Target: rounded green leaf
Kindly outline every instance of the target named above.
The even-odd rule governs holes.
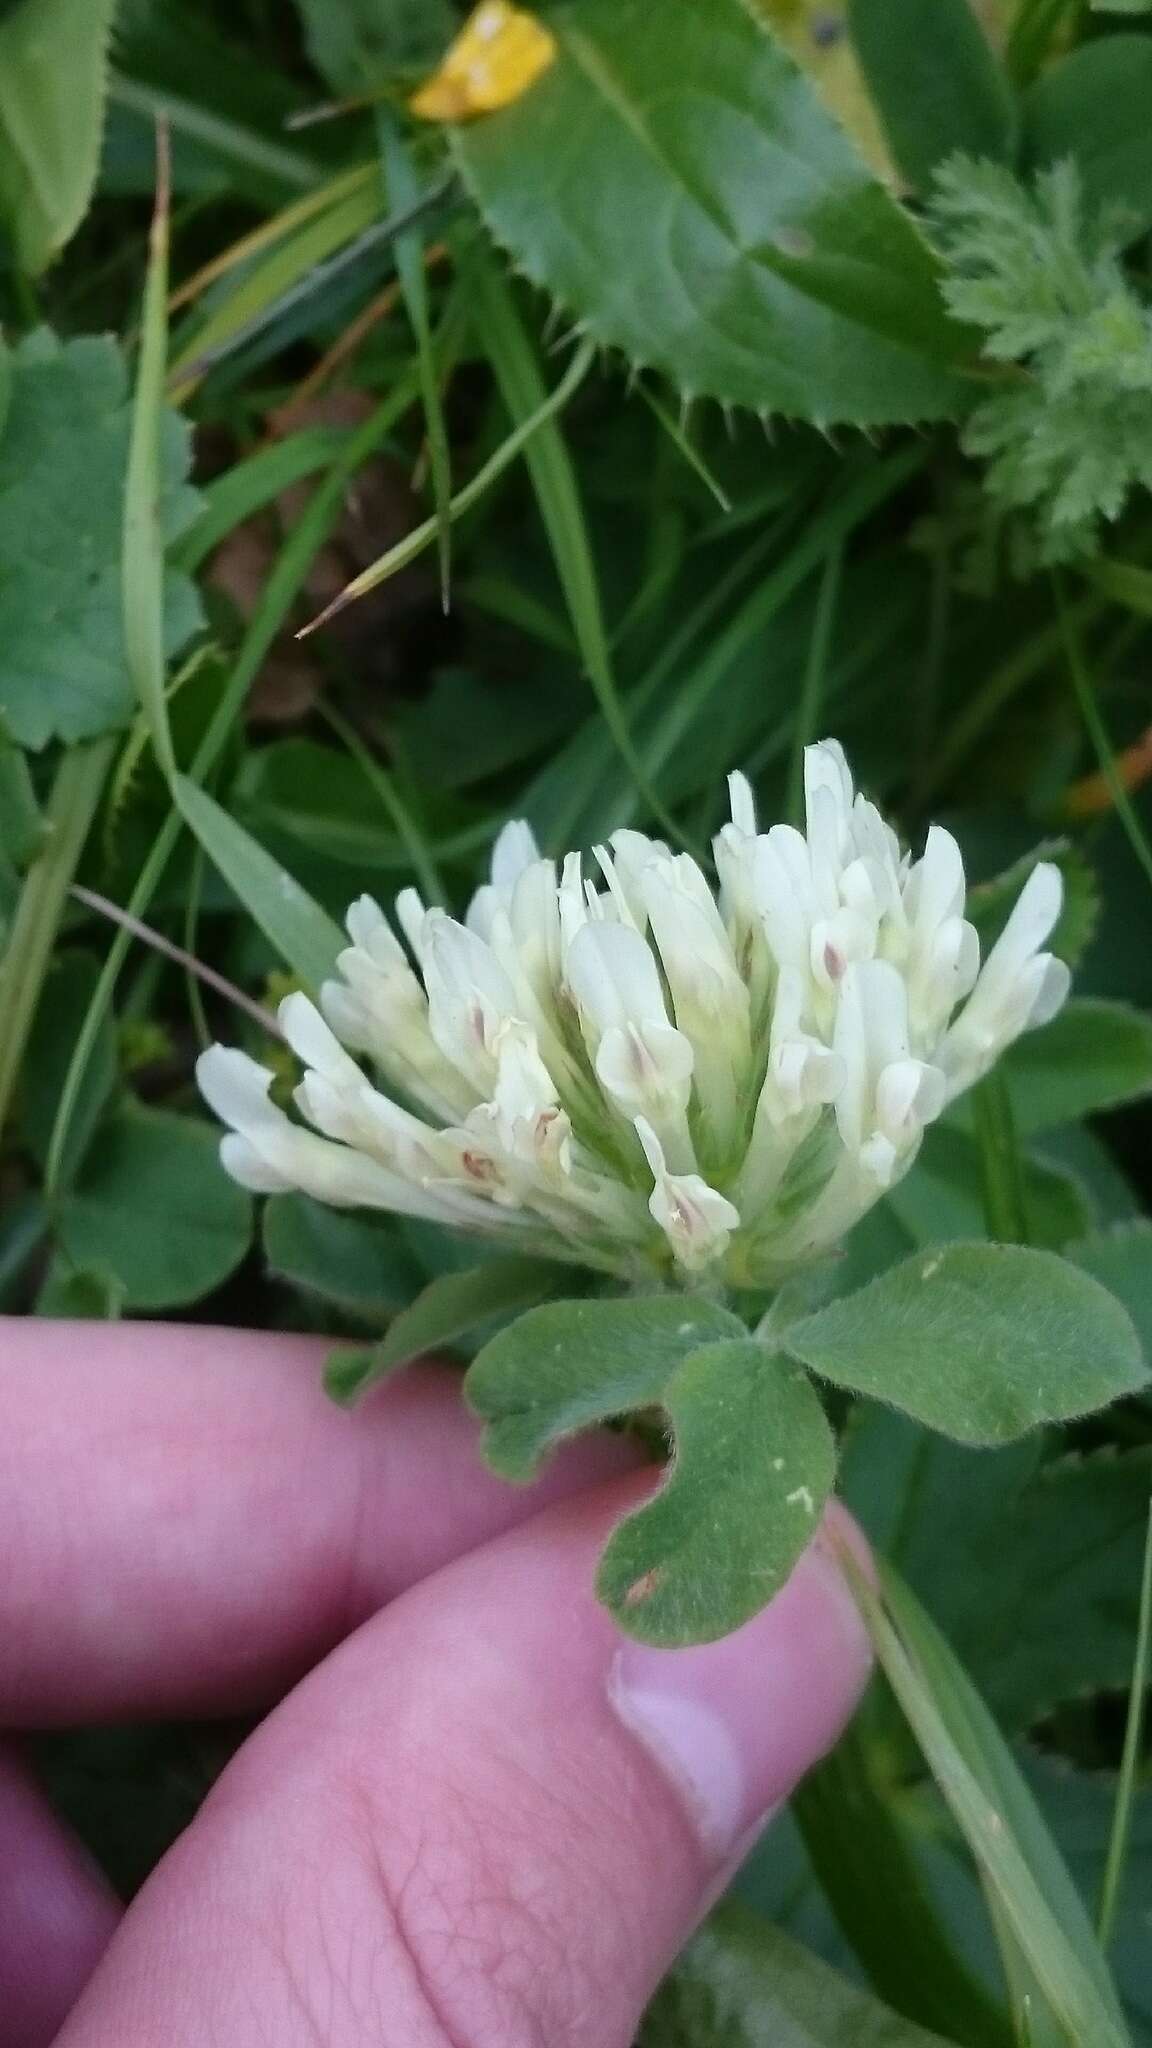
[[[133,1105],[124,1109],[106,1128],[58,1213],[59,1248],[74,1267],[112,1275],[122,1288],[124,1308],[150,1312],[188,1305],[218,1287],[246,1255],[252,1236],[252,1198],[220,1171],[216,1133],[205,1123],[165,1111]]]
[[[340,1402],[356,1401],[384,1378],[423,1354],[454,1345],[474,1330],[512,1316],[558,1290],[565,1279],[570,1279],[570,1269],[542,1259],[515,1256],[491,1258],[473,1267],[439,1274],[394,1318],[386,1334],[372,1350],[350,1356],[345,1351],[330,1362],[325,1380],[330,1394]]]
[[[791,1354],[836,1385],[885,1401],[960,1442],[979,1444],[1005,1443],[1041,1424],[1082,1415],[1143,1387],[1148,1377],[1135,1327],[1117,1300],[1095,1280],[1053,1253],[1019,1246],[956,1243],[919,1255],[789,1329],[784,1340]]]
[[[558,56],[529,92],[503,111],[454,132],[459,167],[498,243],[596,339],[666,373],[681,390],[816,421],[876,424],[948,415],[961,400],[955,367],[967,339],[943,312],[934,258],[912,221],[864,164],[799,67],[743,0],[683,0],[658,9],[648,0],[584,0],[548,14]]]
[[[746,1335],[742,1324],[728,1312],[705,1301],[672,1294],[627,1300],[564,1301],[533,1309],[482,1347],[464,1382],[467,1401],[486,1425],[482,1451],[493,1469],[513,1481],[531,1480],[549,1448],[585,1427],[659,1403],[668,1381],[683,1357],[709,1341]]]
[[[661,1396],[674,1435],[675,1453],[665,1484],[653,1499],[618,1526],[603,1555],[597,1589],[625,1631],[645,1641],[670,1648],[723,1637],[755,1615],[780,1589],[813,1535],[835,1477],[836,1447],[819,1399],[802,1370],[749,1337],[706,1344],[682,1360]]]
[[[267,1265],[278,1278],[370,1324],[383,1323],[402,1309],[419,1287],[419,1269],[399,1239],[392,1220],[335,1210],[296,1191],[271,1197],[264,1205],[262,1232]]]

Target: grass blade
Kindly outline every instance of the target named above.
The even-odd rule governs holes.
[[[0,1131],[5,1121],[74,874],[114,756],[115,740],[107,737],[64,753],[43,813],[44,837],[42,850],[25,872],[0,966]]]
[[[165,549],[160,512],[161,486],[160,448],[164,417],[167,342],[168,228],[170,189],[170,154],[167,130],[159,124],[156,131],[156,189],[150,236],[125,492],[121,576],[121,594],[126,665],[147,723],[160,767],[169,778],[176,768],[165,691],[164,586]]]
[[[454,522],[479,501],[549,419],[566,405],[590,368],[594,355],[593,344],[585,344],[576,352],[563,379],[535,412],[525,419],[450,502],[449,515]],[[436,517],[423,522],[355,578],[296,637],[304,638],[321,627],[339,612],[416,559],[436,537],[438,529]]]
[[[985,1220],[989,1236],[997,1242],[1027,1244],[1032,1241],[1028,1221],[1026,1187],[1010,1094],[1002,1069],[994,1069],[971,1093],[974,1132],[980,1152]]]
[[[192,576],[229,533],[299,482],[330,464],[349,441],[348,429],[318,427],[302,430],[263,446],[239,460],[201,490],[202,510],[171,548],[170,560],[183,572]]]
[[[619,694],[606,633],[598,581],[576,476],[563,436],[554,421],[555,407],[526,451],[526,459],[582,659],[607,728],[642,797],[666,828],[679,838],[679,831],[668,815],[637,752]],[[494,259],[485,253],[472,272],[474,325],[499,386],[506,407],[519,430],[529,419],[539,416],[544,384],[534,351],[517,312],[509,285]]]
[[[337,955],[346,942],[340,928],[295,881],[204,789],[177,772],[171,779],[172,794],[184,818],[209,857],[270,942],[306,986],[314,991],[333,973]]]
[[[995,1907],[994,1918],[1020,1952],[1008,1957],[1010,1978],[1019,1987],[1021,1958],[1072,2048],[1130,2048],[1130,2040],[1110,1974],[1083,1903],[1036,1804],[988,1710],[945,1641],[892,1568],[882,1567],[883,1603],[848,1562],[879,1661],[950,1809],[966,1840]]]
[[[1089,674],[1075,615],[1067,603],[1060,581],[1054,578],[1059,624],[1068,670],[1083,722],[1096,754],[1101,774],[1111,796],[1112,802],[1137,860],[1147,879],[1152,883],[1152,848],[1117,767],[1113,748],[1098,705]]]
[[[433,344],[426,271],[424,238],[418,223],[397,237],[394,254],[401,290],[417,345],[436,520],[441,596],[445,611],[449,609],[451,533],[451,467],[436,355]],[[412,212],[421,197],[421,188],[405,138],[390,108],[383,107],[377,122],[385,184],[390,208],[394,213]]]
[[[316,708],[319,714],[341,740],[378,796],[398,837],[404,846],[423,895],[431,904],[442,904],[446,897],[432,848],[397,791],[393,777],[383,765],[374,758],[350,723],[330,705],[320,701]]]
[[[1147,1691],[1152,1670],[1152,1505],[1150,1501],[1143,1559],[1135,1656],[1113,1820],[1098,1912],[1098,1932],[1101,1945],[1106,1948],[1111,1942],[1127,1857],[1142,1744]]]
[[[817,726],[821,717],[839,594],[843,554],[843,546],[837,545],[830,550],[825,562],[815,609],[811,642],[796,719],[796,726],[788,788],[787,816],[793,824],[802,827],[804,803],[804,751],[817,737]]]
[[[306,191],[316,185],[322,175],[319,164],[307,152],[273,143],[253,129],[217,115],[195,101],[114,73],[109,82],[110,101],[152,122],[161,121],[222,159],[257,173],[286,190]]]

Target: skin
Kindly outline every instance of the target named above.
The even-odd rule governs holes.
[[[534,1487],[511,1490],[483,1470],[452,1372],[427,1364],[403,1374],[350,1416],[330,1405],[319,1386],[324,1346],[308,1340],[215,1329],[0,1321],[0,1725],[13,1733],[0,1754],[0,2048],[215,2048],[628,2048],[645,2001],[768,1813],[840,1732],[867,1677],[867,1649],[834,1557],[834,1540],[858,1542],[843,1517],[822,1532],[785,1590],[750,1627],[713,1650],[633,1655],[591,1593],[596,1554],[612,1524],[655,1483],[625,1440],[602,1435],[569,1447]],[[265,1717],[127,1912],[53,1814],[19,1758],[20,1728],[254,1709]]]

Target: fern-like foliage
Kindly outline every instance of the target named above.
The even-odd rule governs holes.
[[[985,332],[984,355],[990,364],[1004,365],[1003,380],[974,410],[963,429],[965,450],[987,460],[986,481],[995,504],[1006,510],[1028,509],[1035,518],[1041,560],[1067,561],[1091,546],[1101,520],[1116,519],[1134,487],[1152,488],[1152,311],[1134,289],[1120,262],[1123,228],[1115,219],[1087,217],[1076,168],[1069,161],[1041,175],[1031,189],[994,162],[956,157],[940,170],[932,207],[934,231],[948,268],[942,287],[953,315]]]

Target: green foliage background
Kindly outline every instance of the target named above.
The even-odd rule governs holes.
[[[1066,2043],[1089,1940],[1068,1908],[1067,1871],[1092,1910],[1113,1843],[1152,1470],[1152,1414],[1141,1385],[1152,1343],[1152,874],[1148,673],[1152,644],[1152,13],[1132,0],[931,0],[568,0],[543,8],[558,54],[536,87],[499,113],[448,132],[409,120],[406,97],[461,21],[451,0],[7,2],[0,33],[0,1308],[36,1314],[191,1314],[336,1336],[332,1391],[347,1399],[430,1343],[486,1352],[471,1389],[505,1470],[525,1469],[572,1422],[661,1401],[683,1433],[677,1484],[620,1533],[603,1566],[607,1594],[644,1574],[653,1543],[694,1550],[693,1484],[720,1505],[731,1621],[745,1598],[768,1423],[822,1474],[839,1434],[842,1490],[944,1636],[906,1611],[901,1626],[945,1735],[882,1686],[658,1998],[646,2047],[1023,2042],[1007,2003],[966,1822],[942,1800],[933,1742],[966,1743],[1033,1852],[1033,1946],[1048,2041]],[[321,973],[347,901],[407,884],[458,901],[506,817],[526,815],[551,853],[635,823],[701,846],[722,819],[725,771],[744,767],[768,816],[794,812],[802,745],[830,730],[911,839],[940,817],[961,836],[988,935],[1041,848],[1064,867],[1074,1003],[1005,1061],[1002,1086],[931,1132],[915,1171],[855,1233],[829,1292],[781,1322],[771,1415],[741,1392],[761,1371],[733,1318],[712,1308],[690,1345],[612,1350],[618,1377],[539,1392],[533,1319],[567,1315],[579,1337],[615,1304],[554,1305],[573,1279],[540,1261],[486,1262],[423,1227],[324,1211],[296,1195],[257,1205],[223,1178],[189,1078],[198,1044],[219,1031],[276,1062],[261,1016],[288,984]],[[45,1737],[40,1757],[57,1796],[125,1892],[137,1885],[228,1754],[234,1731],[176,1728]],[[1118,1406],[990,1451],[943,1442],[926,1423],[965,1432],[983,1344],[948,1297],[918,1348],[949,1342],[958,1377],[932,1386],[896,1342],[926,1258],[985,1273],[997,1238],[1037,1287],[1026,1328],[1003,1318],[1004,1403],[967,1434],[996,1442],[1035,1418],[1028,1389],[1091,1354]],[[1146,1747],[1135,1748],[1119,1808],[1131,1827],[1107,1947],[1132,2041],[1152,2043],[1152,1787]],[[881,1387],[840,1297],[866,1285],[892,1322]],[[158,120],[171,140],[170,250],[148,252]],[[363,595],[305,643],[292,636],[355,578]],[[1106,1290],[1114,1321],[1078,1322],[1084,1274]],[[209,964],[249,1000],[241,1012],[170,951]],[[107,906],[148,921],[169,954],[117,932]],[[1067,1932],[1055,1963],[1040,1936],[1045,1901]],[[672,1601],[651,1632],[707,1623]],[[834,1384],[827,1418],[796,1360]],[[729,1378],[724,1415],[713,1413],[715,1352]],[[973,1709],[954,1651],[996,1721]]]

